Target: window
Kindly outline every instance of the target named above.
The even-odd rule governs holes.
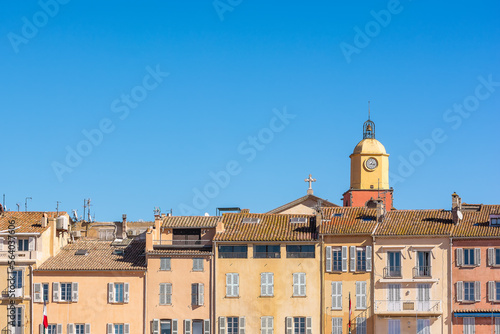
[[[43,300],[41,301],[49,302],[49,285],[48,283],[44,283],[42,284],[43,292]]]
[[[18,251],[28,251],[29,249],[29,240],[27,239],[18,239]]]
[[[85,334],[84,331],[84,326],[86,325],[82,324],[75,324],[75,334]]]
[[[431,310],[430,299],[431,284],[417,284],[417,310],[427,312]]]
[[[15,307],[14,310],[14,319],[10,318],[9,324],[10,323],[12,324],[14,328],[22,328],[24,324],[23,320],[24,314],[23,316],[24,311],[22,307]],[[20,333],[20,331],[14,330],[14,333]]]
[[[239,324],[238,317],[227,317],[227,334],[238,334]]]
[[[417,334],[430,334],[430,320],[428,319],[418,319],[417,324]]]
[[[495,319],[495,334],[500,334],[500,318],[498,317],[496,318]]]
[[[193,305],[200,306],[204,304],[204,285],[200,283],[195,283],[191,285],[191,304]]]
[[[171,269],[171,258],[161,258],[160,261],[160,270],[165,271],[170,271]]]
[[[401,277],[401,254],[398,250],[398,252],[387,252],[388,256],[388,266],[386,276],[389,277]]]
[[[273,334],[273,325],[274,320],[272,316],[263,316],[265,317],[261,317],[261,334]]]
[[[388,322],[388,333],[391,334],[400,334],[400,320],[389,319]]]
[[[400,284],[388,284],[387,288],[388,306],[388,311],[401,311],[401,298],[400,294],[401,286]]]
[[[254,248],[254,258],[280,258],[280,245],[255,245]]]
[[[490,216],[490,225],[493,226],[500,226],[500,217],[498,216]]]
[[[431,255],[429,251],[418,251],[417,254],[417,264],[415,276],[418,277],[430,277],[431,275],[431,265],[430,258],[431,260]]]
[[[285,321],[286,327],[286,333],[295,333],[293,334],[299,333],[303,334],[308,333],[312,333],[312,318],[310,317],[286,317]]]
[[[475,249],[463,249],[464,259],[464,265],[476,265],[475,260]]]
[[[304,273],[293,273],[293,296],[306,296],[306,274]]]
[[[295,317],[293,318],[294,324],[294,334],[296,333],[305,334],[305,321],[306,321],[305,317]]]
[[[500,301],[500,282],[495,282],[496,299],[494,300],[499,301]]]
[[[463,320],[463,333],[466,334],[474,334],[475,332],[475,318],[471,317],[464,317]]]
[[[463,283],[464,287],[464,301],[474,301],[475,299],[474,293],[475,287],[475,282],[465,282]]]
[[[331,285],[332,290],[331,294],[332,298],[332,304],[331,308],[334,310],[341,310],[342,308],[342,283],[341,281],[339,282],[332,282]]]
[[[60,298],[61,301],[70,301],[72,300],[71,296],[72,288],[72,284],[70,283],[61,283],[60,285],[61,289],[61,293]]]
[[[315,246],[313,245],[287,245],[286,248],[287,254],[287,258],[315,258]]]
[[[239,274],[237,273],[227,273],[226,276],[226,297],[238,297],[239,295]]]
[[[333,317],[332,320],[332,334],[342,334],[342,318],[340,317]]]
[[[204,269],[204,259],[202,258],[193,258],[193,271],[203,271]]]
[[[172,321],[170,320],[161,320],[159,323],[159,333],[162,334],[172,334]]]
[[[114,333],[112,334],[123,334],[124,332],[123,333],[124,328],[124,324],[114,324]]]
[[[360,281],[356,282],[356,309],[366,309],[367,305],[366,284],[367,283],[363,281]]]
[[[366,271],[366,249],[363,247],[357,247],[356,254],[356,271]]]
[[[366,334],[366,318],[364,317],[358,317],[360,316],[356,317],[356,334]]]
[[[274,294],[274,274],[272,273],[261,273],[261,296],[273,296]]]
[[[335,247],[337,248],[332,248],[332,270],[335,271],[339,272],[342,271],[342,252],[341,247]]]
[[[247,258],[247,252],[248,250],[246,245],[242,245],[240,246],[219,246],[218,249],[219,254],[219,258]]]
[[[114,302],[119,303],[123,303],[124,299],[124,284],[122,283],[115,283],[114,286]]]
[[[14,270],[13,272],[12,270],[11,281],[11,285],[13,281],[14,283],[14,289],[22,289],[23,285],[23,271],[21,270]]]
[[[500,248],[496,248],[498,249],[495,249],[495,259],[494,263],[495,265],[499,265],[500,267]]]
[[[171,305],[172,303],[172,284],[170,283],[160,283],[160,305]]]
[[[56,324],[49,324],[47,330],[47,334],[57,334]]]

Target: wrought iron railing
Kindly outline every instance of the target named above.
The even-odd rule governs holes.
[[[431,277],[431,267],[429,266],[417,266],[413,268],[413,277],[416,278],[422,278]]]
[[[384,273],[384,278],[400,278],[402,277],[401,266],[387,266],[389,267],[385,267],[384,270],[383,275]]]

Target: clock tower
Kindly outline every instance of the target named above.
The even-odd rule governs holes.
[[[350,156],[351,162],[351,172],[350,189],[343,194],[343,205],[346,206],[358,207],[365,206],[370,199],[379,200],[383,201],[387,210],[392,209],[393,197],[393,189],[389,187],[389,154],[387,154],[385,148],[379,141],[375,139],[375,123],[369,119],[363,125],[363,139],[356,146],[353,152]]]

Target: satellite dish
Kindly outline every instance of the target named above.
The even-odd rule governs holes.
[[[461,220],[463,219],[463,215],[461,211],[458,210],[457,213],[458,219]]]
[[[205,216],[210,216],[209,213],[206,212],[204,215]]]

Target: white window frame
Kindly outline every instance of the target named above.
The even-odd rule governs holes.
[[[473,317],[464,317],[463,320],[463,334],[474,334],[475,332],[475,318]]]
[[[196,306],[200,306],[204,305],[204,284],[202,283],[195,283],[191,284],[191,304]]]
[[[160,258],[160,271],[171,271],[171,258],[169,257],[164,257]]]
[[[417,334],[430,334],[430,319],[417,319]]]
[[[263,272],[265,273],[261,273],[261,296],[268,297],[273,297],[274,295],[274,274],[270,272]]]
[[[356,317],[356,334],[366,334],[367,332],[367,321],[366,317],[363,317],[360,316]]]
[[[331,309],[334,310],[342,310],[342,281],[332,281],[331,284]]]
[[[204,270],[204,258],[193,258],[193,266],[192,271],[203,272]]]
[[[264,316],[260,318],[261,320],[261,334],[273,334],[274,330],[274,318],[271,316]]]
[[[226,297],[239,297],[239,274],[237,273],[226,273]]]
[[[172,305],[172,292],[173,290],[172,283],[160,283],[159,286],[159,305]]]
[[[367,282],[365,281],[356,281],[356,309],[359,310],[365,310],[367,307]]]
[[[332,334],[342,334],[343,325],[342,322],[342,317],[332,317]]]
[[[293,296],[296,297],[305,297],[306,295],[306,273],[301,272],[299,273],[293,273],[293,281],[292,279],[293,285]]]

